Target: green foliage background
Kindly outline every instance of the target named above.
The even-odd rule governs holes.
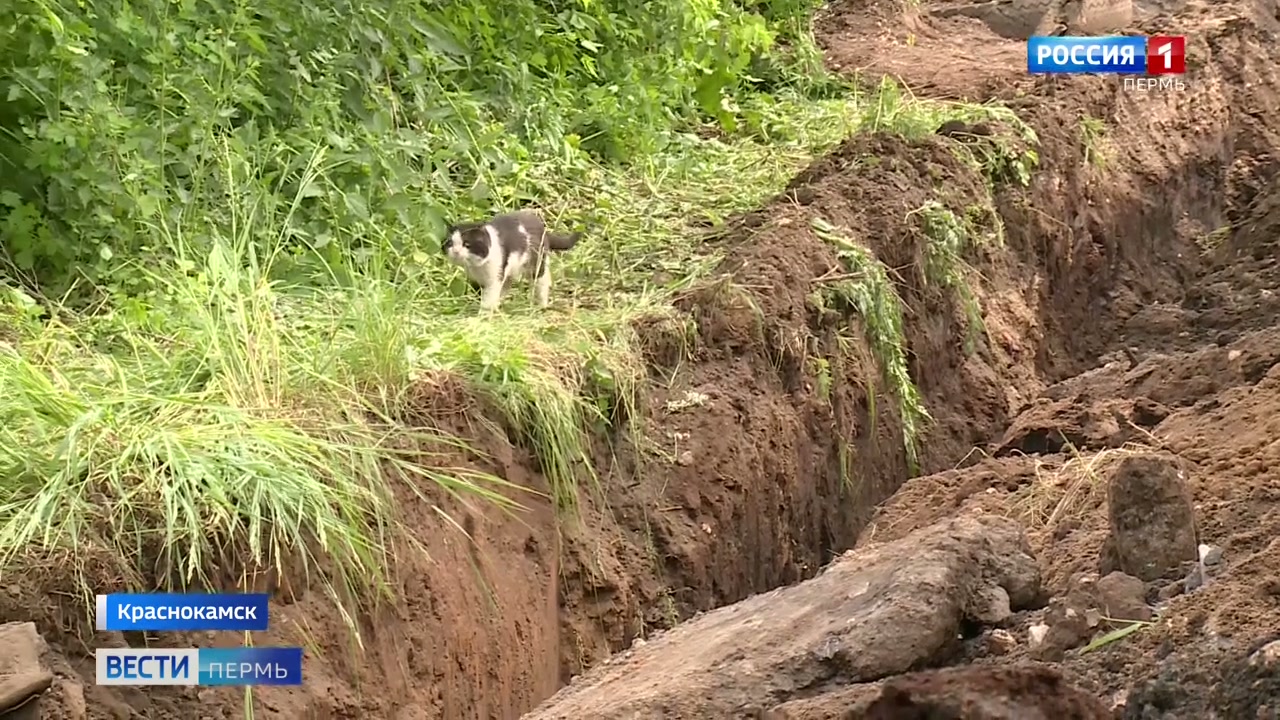
[[[276,272],[349,281],[370,263],[396,263],[415,247],[429,247],[450,218],[545,201],[552,191],[546,177],[574,177],[583,162],[629,163],[658,151],[680,130],[711,118],[730,133],[743,130],[734,96],[802,84],[804,92],[823,90],[808,71],[818,62],[808,31],[814,0],[660,0],[473,0],[469,2],[160,0],[11,0],[0,9],[0,130],[0,229],[6,273],[48,296],[90,297],[83,289],[106,290],[115,300],[158,292],[153,274],[138,271],[181,255],[206,256],[215,237],[234,235],[259,245],[289,249]]]

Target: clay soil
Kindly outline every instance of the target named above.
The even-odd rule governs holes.
[[[361,649],[322,590],[286,573],[263,580],[276,594],[271,631],[254,642],[308,647],[305,687],[256,689],[255,718],[517,718],[603,659],[692,616],[813,577],[841,552],[894,540],[951,516],[980,511],[1016,520],[1025,530],[1049,595],[1064,596],[1081,573],[1101,571],[1109,552],[1106,472],[1128,455],[1153,450],[1181,459],[1194,501],[1196,541],[1222,549],[1222,559],[1199,587],[1179,590],[1180,579],[1149,581],[1159,622],[1094,652],[1070,649],[1027,670],[1029,609],[1009,629],[1018,646],[998,656],[981,648],[979,638],[927,664],[964,664],[971,675],[894,679],[874,706],[878,684],[775,698],[781,717],[978,717],[925,707],[932,696],[1056,697],[1078,717],[1187,718],[1274,718],[1279,686],[1249,663],[1250,654],[1280,633],[1280,129],[1280,7],[1275,0],[1200,0],[1156,19],[1139,14],[1130,31],[1187,34],[1191,68],[1183,92],[1131,92],[1111,77],[1033,78],[1026,75],[1023,43],[1002,39],[976,19],[930,17],[928,5],[842,0],[819,17],[819,32],[832,66],[874,84],[883,74],[898,77],[918,96],[1004,103],[1037,131],[1040,163],[1028,187],[1001,181],[994,190],[954,152],[961,135],[855,137],[802,173],[783,196],[708,240],[726,252],[724,276],[680,300],[700,328],[689,358],[671,327],[642,327],[655,382],[646,397],[643,447],[619,437],[599,439],[596,457],[604,494],[585,498],[580,518],[568,522],[537,502],[517,518],[441,495],[431,504],[403,491],[404,520],[428,553],[402,552],[393,600],[361,617]],[[61,575],[33,573],[0,592],[0,618],[33,621],[45,640],[44,663],[55,676],[39,707],[45,718],[245,718],[242,692],[216,689],[110,689],[94,686],[91,647],[238,644],[240,637],[128,637],[87,629]],[[841,346],[837,334],[862,328],[856,312],[815,306],[811,297],[842,271],[836,250],[811,228],[816,217],[841,229],[888,265],[905,304],[910,371],[932,416],[915,473],[903,447],[901,422],[867,345]],[[987,332],[972,348],[961,302],[924,273],[927,238],[909,214],[931,200],[954,208],[995,207],[1005,241],[968,257]],[[423,462],[472,465],[545,492],[538,466],[464,390],[444,379],[422,383],[412,419],[475,438],[494,455],[485,461],[437,448]],[[471,534],[469,542],[444,517],[447,513]]]

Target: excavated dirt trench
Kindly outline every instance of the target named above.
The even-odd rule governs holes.
[[[991,631],[958,602],[951,615],[965,639],[886,659],[888,670],[775,663],[760,683],[715,675],[770,649],[732,634],[758,632],[718,619],[689,624],[592,673],[546,705],[541,717],[609,717],[605,704],[629,697],[655,717],[689,717],[670,708],[698,707],[699,716],[856,717],[880,691],[879,678],[922,666],[1048,661],[1041,673],[908,679],[885,694],[901,717],[943,717],[904,714],[944,686],[1060,688],[1062,667],[1084,688],[1078,717],[1093,717],[1090,702],[1127,692],[1129,712],[1174,712],[1173,717],[1268,717],[1248,657],[1280,622],[1277,412],[1280,402],[1277,264],[1280,77],[1272,58],[1280,23],[1276,1],[1191,3],[1172,17],[1136,20],[1136,32],[1187,34],[1192,69],[1183,93],[1126,93],[1115,78],[1035,79],[1025,75],[1024,45],[1001,39],[974,18],[904,14],[898,2],[843,2],[819,23],[830,61],[839,69],[901,77],[917,95],[1003,101],[1037,130],[1040,161],[1029,188],[1002,182],[991,199],[981,178],[953,152],[973,131],[907,141],[892,135],[857,136],[809,168],[767,209],[739,218],[720,236],[732,281],[712,284],[681,300],[700,328],[690,359],[670,327],[641,327],[656,381],[645,402],[647,448],[601,439],[595,456],[606,496],[588,499],[580,522],[563,525],[543,506],[517,519],[439,495],[435,507],[404,491],[405,520],[431,557],[403,553],[395,603],[361,621],[365,650],[354,649],[327,598],[300,578],[267,579],[279,591],[267,642],[308,646],[305,687],[258,689],[258,718],[513,718],[531,710],[584,670],[681,619],[812,578],[840,552],[857,546],[901,607],[915,606],[890,579],[909,555],[874,547],[936,547],[937,577],[968,577],[955,568],[998,566],[1011,551],[988,556],[955,549],[984,536],[962,518],[939,539],[930,524],[974,509],[1018,521],[993,531],[1037,565],[1044,596],[1067,597],[1081,572],[1099,570],[1108,531],[1107,493],[1077,480],[1104,474],[1138,441],[1187,462],[1199,541],[1222,548],[1221,570],[1194,592],[1179,596],[1155,578],[1144,589],[1170,603],[1160,624],[1098,653],[1033,651],[1024,638],[1031,626],[1055,620],[1029,596],[999,622],[1016,642],[998,654],[989,651]],[[215,689],[110,689],[95,687],[89,649],[142,641],[84,629],[58,572],[27,576],[0,595],[4,620],[31,620],[48,644],[41,662],[54,675],[38,711],[48,717],[243,718],[241,693]],[[921,449],[921,476],[911,481],[898,417],[866,342],[841,347],[837,335],[860,327],[857,314],[818,309],[811,297],[846,271],[832,244],[813,231],[814,218],[836,226],[888,265],[906,305],[910,370],[934,419]],[[926,239],[910,212],[934,200],[963,215],[994,201],[1007,243],[972,255],[987,336],[970,352],[964,309],[955,294],[926,280]],[[468,464],[545,491],[536,462],[485,419],[489,411],[461,388],[443,379],[419,386],[412,419],[469,436],[493,453],[488,461],[424,447],[424,463]],[[764,618],[791,606],[812,613],[815,584],[724,611]],[[148,637],[160,646],[236,644],[239,637]],[[894,644],[897,630],[887,625],[857,642]],[[727,645],[711,643],[697,628],[730,628]],[[469,542],[442,520],[440,509],[459,520],[475,541]],[[10,631],[11,658],[36,639]],[[974,586],[921,581],[921,593]],[[1101,138],[1086,137],[1086,117],[1103,121]],[[666,696],[647,705],[655,682]],[[1242,679],[1223,684],[1221,667]]]

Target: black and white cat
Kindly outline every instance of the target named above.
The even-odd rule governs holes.
[[[497,310],[508,282],[523,278],[532,278],[534,285],[536,302],[539,307],[546,307],[549,303],[551,281],[549,264],[551,252],[567,251],[577,243],[583,233],[561,234],[549,232],[542,217],[534,211],[524,210],[495,216],[487,221],[455,224],[446,231],[442,249],[450,261],[464,268],[472,282],[481,287],[481,310],[488,312]]]

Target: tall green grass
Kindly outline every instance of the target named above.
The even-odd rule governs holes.
[[[20,568],[23,561],[51,551],[101,549],[116,557],[128,585],[207,583],[206,571],[230,551],[261,565],[300,556],[338,598],[365,597],[384,584],[397,529],[389,481],[403,480],[428,501],[427,484],[514,509],[525,493],[492,476],[424,463],[417,450],[462,442],[403,421],[415,384],[453,373],[490,400],[539,459],[560,505],[571,507],[588,472],[586,433],[634,404],[643,372],[631,324],[638,318],[672,313],[669,296],[712,268],[717,258],[702,254],[693,224],[754,207],[779,190],[802,164],[855,128],[856,114],[850,101],[769,100],[769,124],[753,134],[707,138],[678,136],[667,152],[629,166],[594,164],[584,158],[534,165],[549,191],[545,206],[549,216],[588,218],[589,238],[558,260],[552,310],[537,311],[518,285],[497,316],[481,318],[458,273],[438,255],[438,238],[420,237],[408,261],[397,265],[372,257],[356,274],[335,266],[326,278],[289,280],[291,215],[312,190],[327,184],[325,153],[317,150],[292,176],[265,183],[263,160],[227,141],[215,171],[227,189],[218,214],[188,206],[160,212],[151,230],[162,261],[132,268],[157,290],[80,313],[11,288],[5,292],[0,351],[0,568]],[[161,552],[160,573],[143,556]],[[87,598],[92,579],[80,578]]]

